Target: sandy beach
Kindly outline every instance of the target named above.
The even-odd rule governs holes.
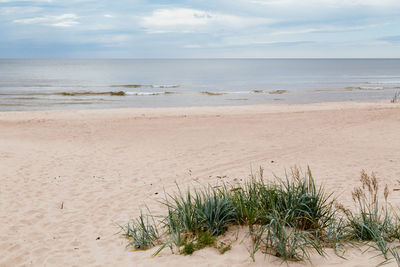
[[[251,266],[280,265],[281,261],[271,256],[257,255],[255,263],[250,259],[245,242],[235,241],[231,250],[221,256],[214,248],[206,248],[190,256],[174,255],[167,249],[155,257],[150,257],[154,250],[132,252],[126,246],[126,240],[118,234],[119,227],[139,215],[140,209],[146,205],[156,214],[164,214],[164,208],[158,201],[163,198],[164,192],[174,192],[177,183],[183,187],[226,182],[248,178],[250,173],[262,167],[267,178],[272,178],[274,174],[281,177],[294,165],[304,168],[309,165],[318,184],[323,184],[328,192],[333,192],[344,206],[352,207],[351,190],[359,184],[360,171],[375,172],[381,184],[388,184],[390,191],[389,201],[395,208],[400,206],[400,192],[392,190],[400,187],[400,104],[343,102],[296,105],[260,105],[233,107],[210,107],[52,111],[0,112],[0,266]],[[346,254],[347,260],[335,256],[332,250],[327,250],[328,257],[312,256],[313,266],[372,266],[384,261],[373,250],[363,254],[360,249],[349,248]],[[294,263],[293,266],[304,266],[304,263]],[[241,229],[238,236],[245,235]]]

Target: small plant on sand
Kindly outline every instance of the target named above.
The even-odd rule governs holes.
[[[137,219],[130,222],[124,227],[121,227],[123,234],[129,241],[128,245],[138,250],[145,250],[157,244],[160,237],[155,221],[153,217],[149,215],[144,215],[141,211],[141,215]]]
[[[209,232],[211,235],[216,236],[223,234],[228,228],[228,225],[234,222],[236,217],[236,211],[235,207],[227,196],[221,192],[209,187],[208,189],[203,191],[199,194],[201,195],[198,199],[196,207],[197,211],[195,212],[200,216],[201,228],[202,232]]]
[[[200,249],[204,248],[208,246],[214,246],[216,241],[216,239],[211,233],[207,232],[202,232],[197,235],[196,245],[196,249]]]
[[[185,255],[189,255],[193,254],[193,253],[195,250],[195,246],[193,242],[188,242],[190,243],[185,243],[183,248],[182,253]]]
[[[182,253],[186,255],[192,254],[194,251],[202,249],[206,247],[211,246],[216,247],[216,241],[215,237],[208,232],[201,232],[203,233],[198,233],[196,237],[192,241],[188,242],[183,245]]]
[[[230,250],[231,250],[232,246],[231,244],[227,244],[223,242],[221,242],[217,244],[216,243],[215,248],[221,253],[219,254],[223,254]]]

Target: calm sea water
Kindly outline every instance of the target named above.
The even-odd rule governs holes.
[[[0,110],[80,109],[130,107],[164,107],[218,105],[239,105],[273,103],[303,103],[337,101],[389,101],[396,91],[400,91],[400,59],[259,59],[149,60],[5,60],[0,60]]]

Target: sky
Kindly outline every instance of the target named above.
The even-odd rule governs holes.
[[[0,0],[0,58],[400,58],[400,0],[228,0],[201,0],[196,1],[166,0],[153,1],[137,0]]]

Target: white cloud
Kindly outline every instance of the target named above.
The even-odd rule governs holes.
[[[14,23],[27,24],[39,24],[56,27],[69,27],[80,24],[79,23],[79,21],[76,21],[80,18],[75,14],[61,14],[63,15],[55,16],[49,16],[49,15],[38,17],[23,19],[18,19],[13,21]]]
[[[231,15],[221,13],[209,12],[202,10],[183,8],[175,8],[171,9],[157,9],[149,16],[141,17],[140,25],[146,29],[149,33],[159,33],[178,32],[182,33],[197,32],[207,32],[210,30],[220,30],[244,28],[250,26],[271,23],[273,20],[262,18],[250,18]]]
[[[105,14],[104,17],[107,18],[114,18],[114,16],[110,14]]]
[[[284,6],[288,7],[301,6],[313,6],[322,8],[327,6],[329,7],[362,6],[400,6],[400,1],[396,0],[252,0],[251,3],[258,4],[270,6]]]

